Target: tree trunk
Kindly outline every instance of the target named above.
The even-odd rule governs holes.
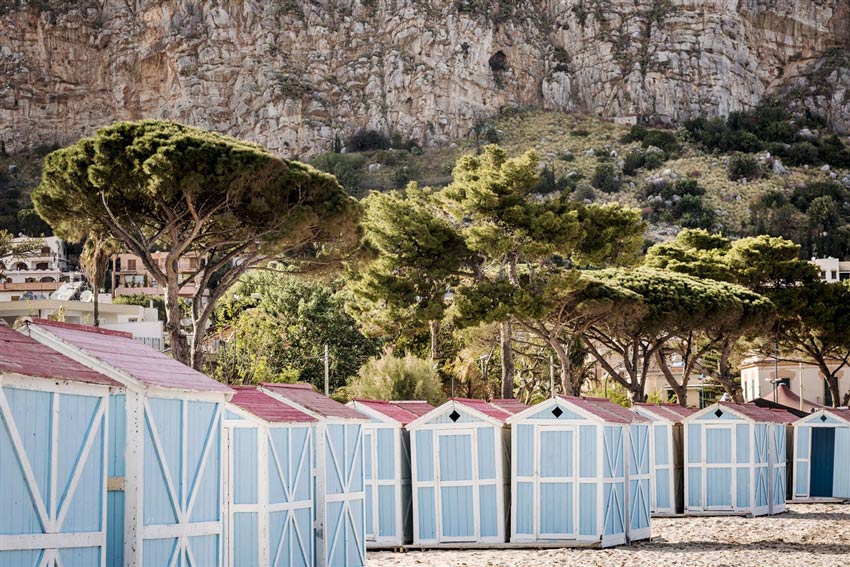
[[[724,389],[733,399],[737,403],[743,403],[743,399],[740,387],[736,384],[732,375],[732,367],[729,361],[731,357],[734,346],[734,341],[727,339],[724,343],[721,351],[721,355],[718,362],[718,372],[714,377]]]
[[[683,407],[687,407],[687,385],[684,381],[680,384],[673,374],[663,354],[660,350],[656,352],[656,356],[659,366],[669,385],[676,395],[678,404]]]
[[[850,390],[848,390],[844,395],[842,401],[842,406],[847,407],[850,403]]]
[[[430,357],[433,362],[437,362],[439,353],[438,350],[438,343],[440,327],[440,320],[432,320],[428,322],[429,326],[430,340]]]
[[[512,323],[510,318],[500,323],[500,355],[502,371],[502,388],[501,397],[506,399],[513,398],[514,376],[514,366],[512,346]]]
[[[166,272],[168,284],[165,288],[165,305],[166,317],[165,330],[169,340],[172,357],[182,363],[190,367],[192,362],[186,339],[181,332],[182,312],[179,299],[179,293],[176,266],[176,259],[173,263],[170,258],[166,260]]]
[[[823,379],[831,395],[832,403],[832,407],[837,407],[840,403],[841,395],[840,395],[838,379],[834,371],[831,370],[825,360],[818,360],[818,364]]]
[[[95,287],[93,298],[93,323],[95,327],[99,327],[100,322],[99,319],[99,295],[98,290],[96,285]]]
[[[565,395],[570,396],[577,395],[571,378],[569,356],[561,343],[554,337],[550,336],[549,343],[557,358],[560,366],[559,373],[562,389]]]

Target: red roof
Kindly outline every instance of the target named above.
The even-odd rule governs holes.
[[[846,408],[823,408],[825,412],[829,413],[846,421],[850,422],[850,409]]]
[[[145,385],[184,390],[229,393],[233,391],[229,387],[181,363],[166,355],[135,341],[129,333],[39,319],[34,319],[31,325],[39,330],[50,334],[71,347],[88,354],[112,367],[129,375]]]
[[[635,406],[640,406],[673,423],[681,423],[682,419],[696,412],[696,410],[676,404],[660,404],[638,403]]]
[[[418,417],[426,414],[434,409],[432,405],[424,401],[392,401],[393,404],[406,410],[414,414]]]
[[[100,373],[90,369],[29,337],[8,327],[0,326],[0,372],[17,373],[25,376],[38,377],[112,386],[121,386],[119,383]]]
[[[762,408],[750,403],[746,404],[740,404],[723,402],[719,402],[720,407],[728,407],[753,420],[761,422],[784,423],[791,423],[797,420],[798,418],[785,410]]]
[[[338,418],[364,420],[366,419],[362,414],[318,392],[310,384],[296,384],[262,383],[262,387],[314,413],[326,418]]]
[[[363,399],[355,398],[354,401],[398,422],[402,425],[406,425],[420,416],[428,412],[418,413],[411,411],[405,404],[392,401],[387,401]],[[432,410],[434,408],[425,402],[418,402],[418,404],[423,404]],[[416,410],[422,410],[418,405]]]
[[[235,394],[229,402],[269,423],[316,422],[315,418],[289,405],[284,403],[252,386],[234,386]]]
[[[490,403],[511,414],[516,414],[529,408],[527,405],[515,399],[493,399]]]
[[[475,410],[488,416],[498,420],[503,423],[512,415],[517,412],[517,404],[523,406],[522,409],[527,409],[527,406],[515,400],[512,400],[513,404],[504,404],[509,407],[502,407],[496,402],[504,402],[507,400],[494,400],[488,403],[487,401],[478,399],[458,398],[453,398],[453,401],[469,408]]]
[[[586,398],[567,396],[558,396],[558,398],[573,404],[582,409],[598,417],[607,422],[616,423],[629,424],[635,422],[648,422],[648,419],[633,412],[627,408],[614,403],[606,398],[598,398],[590,397]]]

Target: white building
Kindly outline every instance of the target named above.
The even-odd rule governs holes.
[[[830,283],[850,279],[850,261],[841,261],[833,257],[826,258],[812,258],[811,263],[815,264],[820,269],[820,276],[822,280]]]
[[[163,323],[159,319],[157,309],[133,305],[107,303],[101,300],[99,307],[100,327],[107,329],[130,332],[135,340],[160,351],[164,350]],[[11,326],[21,317],[44,319],[61,315],[61,320],[68,323],[88,325],[93,324],[93,302],[67,301],[50,299],[0,302],[0,319]]]
[[[68,257],[66,243],[57,237],[52,236],[40,238],[18,237],[13,240],[13,244],[21,244],[27,241],[36,240],[40,246],[32,252],[23,256],[7,256],[0,259],[3,265],[0,269],[3,273],[4,281],[8,284],[41,282],[48,283],[70,281],[75,273],[79,280],[79,272],[72,272]]]
[[[744,359],[740,367],[743,396],[746,402],[752,401],[758,398],[766,398],[772,400],[775,384],[785,384],[793,394],[815,405],[832,405],[828,389],[818,367],[813,364],[776,360],[772,358],[752,355]],[[846,392],[850,386],[850,368],[845,367],[839,373],[839,392]]]

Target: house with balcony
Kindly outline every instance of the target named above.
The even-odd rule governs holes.
[[[114,296],[129,295],[142,295],[154,297],[160,297],[164,295],[164,289],[146,268],[139,256],[127,253],[122,253],[114,256],[112,260],[112,288]],[[180,289],[179,295],[183,298],[190,298],[195,295],[195,291],[200,283],[200,276],[195,274],[201,264],[205,260],[202,255],[195,253],[186,255],[179,260],[178,271],[181,280],[190,281]],[[164,270],[167,253],[163,252],[155,252],[152,257],[159,267]],[[206,296],[209,291],[204,291]]]
[[[37,241],[38,246],[30,253],[20,256],[7,256],[0,259],[0,301],[14,301],[20,299],[47,299],[65,283],[82,281],[82,275],[70,261],[66,243],[56,236],[37,238],[21,236],[13,240],[14,245],[33,240]]]

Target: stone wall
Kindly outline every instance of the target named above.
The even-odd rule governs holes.
[[[672,124],[696,114],[716,115],[758,104],[767,94],[782,93],[802,106],[815,105],[839,130],[850,131],[850,66],[845,56],[850,44],[850,0],[129,0],[0,0],[0,139],[7,151],[73,141],[116,119],[161,118],[174,119],[256,141],[286,155],[304,156],[329,148],[336,136],[343,138],[360,128],[375,128],[428,144],[465,136],[478,123],[508,105],[584,111],[625,120],[645,119]]]

